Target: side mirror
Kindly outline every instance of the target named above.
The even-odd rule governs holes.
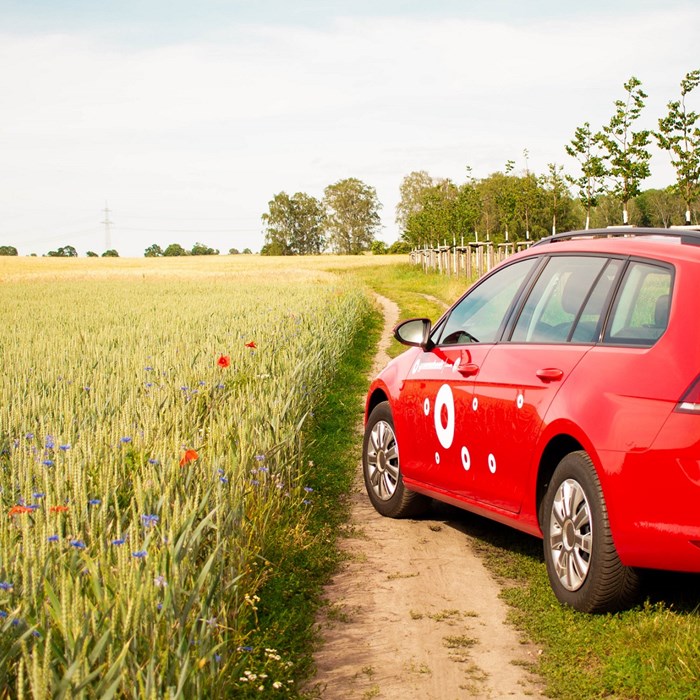
[[[416,347],[420,347],[427,351],[431,350],[434,345],[430,338],[431,326],[431,321],[426,318],[418,318],[404,321],[397,325],[394,330],[394,337],[400,342],[405,345]]]

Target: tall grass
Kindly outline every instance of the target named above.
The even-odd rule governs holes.
[[[304,432],[349,336],[368,308],[364,296],[349,284],[323,272],[238,267],[233,275],[221,262],[190,275],[157,261],[153,268],[120,263],[106,271],[83,262],[51,268],[27,260],[0,290],[4,334],[0,338],[0,502],[0,697],[201,697],[288,692],[292,662],[269,648],[252,663],[248,637],[255,628],[260,591],[271,575],[265,543],[280,536],[301,537],[314,495],[306,483]]]

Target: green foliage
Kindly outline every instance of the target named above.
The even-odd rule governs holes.
[[[1,245],[0,248],[0,256],[17,256],[19,251],[13,246],[5,245]]]
[[[247,247],[243,249],[242,254],[247,255],[249,255],[253,254],[251,249]]]
[[[700,84],[700,70],[695,70],[688,73],[681,82],[681,100],[668,102],[668,114],[658,121],[659,129],[654,135],[660,147],[669,152],[672,164],[676,172],[677,180],[674,186],[675,192],[681,196],[685,204],[685,223],[691,224],[691,207],[700,195],[700,129],[696,125],[700,116],[696,112],[687,110],[686,96]]]
[[[290,197],[286,192],[279,192],[268,204],[269,211],[261,216],[266,228],[265,247],[265,255],[304,255],[319,254],[325,246],[324,221],[325,217],[322,204],[315,198],[299,191]]]
[[[72,246],[68,245],[59,248],[53,251],[49,251],[46,255],[49,257],[77,257],[78,255],[76,249]]]
[[[236,247],[229,249],[229,255],[236,255],[240,254],[240,252]]]
[[[582,174],[577,178],[567,176],[567,180],[578,189],[578,196],[586,211],[586,229],[590,228],[590,220],[591,210],[597,205],[599,196],[605,192],[604,178],[605,174],[605,168],[602,157],[597,148],[598,143],[591,131],[589,122],[585,122],[583,126],[577,128],[570,144],[565,146],[566,153],[577,160]]]
[[[164,255],[162,248],[157,244],[153,244],[147,248],[144,253],[144,257],[160,257]]]
[[[119,254],[117,250],[113,249],[109,249],[102,254],[102,257],[119,257]]]
[[[639,183],[650,175],[649,161],[651,156],[646,147],[650,141],[650,130],[633,131],[634,122],[640,117],[647,95],[641,90],[641,81],[632,76],[623,86],[628,96],[623,100],[615,101],[616,110],[609,122],[594,138],[604,151],[603,159],[607,163],[606,173],[613,183],[611,193],[619,198],[623,207],[623,225],[629,222],[627,203],[640,192]]]
[[[209,247],[204,244],[197,242],[193,247],[189,253],[194,256],[209,255],[219,255],[219,249],[214,249]]]
[[[86,257],[99,257],[99,256],[96,252],[92,251],[87,251],[86,253]]]
[[[162,254],[165,257],[173,257],[186,256],[190,253],[179,244],[173,243],[166,247]]]
[[[382,241],[378,240],[374,240],[370,246],[370,250],[373,255],[385,255],[388,251],[388,247],[386,243]]]
[[[376,189],[355,178],[346,178],[324,188],[324,204],[326,211],[326,224],[329,242],[336,253],[356,255],[368,250],[381,226],[379,212],[381,205],[377,197]]]
[[[397,240],[391,244],[387,250],[388,254],[407,254],[411,252],[411,245],[407,242],[403,240]]]

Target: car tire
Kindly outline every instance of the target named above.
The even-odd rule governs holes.
[[[415,517],[425,511],[430,499],[422,495],[407,489],[404,484],[400,469],[398,445],[395,433],[392,413],[388,402],[384,401],[376,406],[371,412],[365,428],[363,444],[363,473],[366,489],[370,500],[375,509],[383,516],[395,518]]]
[[[544,538],[544,557],[552,589],[560,602],[582,612],[591,613],[609,612],[628,607],[634,602],[639,586],[638,573],[621,563],[612,538],[603,492],[592,461],[585,451],[576,451],[565,456],[555,470],[544,497],[542,530]]]

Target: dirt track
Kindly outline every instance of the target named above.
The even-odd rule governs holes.
[[[533,662],[538,649],[522,643],[519,634],[505,623],[506,606],[498,597],[500,589],[472,550],[468,537],[437,508],[426,520],[396,520],[380,517],[368,502],[359,468],[351,496],[352,508],[351,523],[341,545],[349,558],[326,590],[328,605],[318,622],[324,642],[315,657],[318,673],[309,688],[315,687],[324,700],[383,699],[450,700],[458,698],[541,698],[538,686],[525,667]],[[386,349],[399,312],[393,302],[379,296],[385,319],[384,331],[375,362],[375,371],[387,363]]]

